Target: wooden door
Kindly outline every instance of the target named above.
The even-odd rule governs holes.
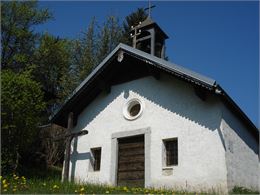
[[[118,163],[117,184],[120,186],[140,187],[144,187],[144,170],[145,172],[144,165],[144,135],[140,135],[142,136],[135,136],[127,138],[123,138],[118,140]]]

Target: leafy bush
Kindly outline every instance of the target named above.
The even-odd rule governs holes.
[[[2,147],[1,160],[2,174],[15,170],[18,168],[20,158],[22,154],[27,152],[31,150],[31,145],[35,139],[36,136],[41,114],[45,107],[45,103],[43,101],[43,94],[41,90],[40,85],[31,78],[31,71],[26,71],[19,73],[15,73],[9,70],[3,70],[1,76],[2,85],[1,92],[1,139]]]

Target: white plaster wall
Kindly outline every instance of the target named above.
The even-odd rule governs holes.
[[[151,158],[151,170],[145,170],[150,172],[150,183],[146,186],[163,187],[173,187],[194,190],[223,189],[227,188],[225,156],[224,148],[219,135],[219,130],[221,119],[221,111],[218,106],[218,101],[211,97],[205,102],[198,98],[195,94],[191,86],[168,75],[163,74],[160,80],[156,80],[152,77],[147,77],[118,85],[112,86],[110,94],[100,94],[79,116],[77,125],[73,131],[79,131],[86,128],[90,134],[78,138],[72,145],[72,159],[71,168],[72,172],[71,176],[77,180],[84,181],[113,184],[111,180],[111,173],[112,169],[111,160],[111,134],[117,132],[130,131],[149,127],[151,131],[151,146],[150,150]],[[162,139],[178,137],[179,159],[178,166],[173,166],[173,174],[169,176],[163,176],[162,171],[163,167],[162,160]],[[125,103],[130,99],[136,97],[142,99],[145,104],[145,108],[141,117],[133,121],[129,121],[124,118],[122,112]],[[90,148],[94,147],[102,147],[101,162],[101,170],[98,172],[93,172],[89,170]]]
[[[223,118],[221,124],[221,128],[225,139],[226,151],[227,176],[229,190],[232,190],[233,187],[236,186],[246,187],[252,189],[259,190],[259,174],[260,172],[259,167],[258,148],[258,144],[255,138],[249,133],[249,129],[245,126],[223,105],[222,106]]]

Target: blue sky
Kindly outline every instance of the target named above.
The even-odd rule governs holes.
[[[259,3],[255,1],[248,2],[244,1],[231,2],[221,1],[214,2],[204,1],[192,2],[182,1],[154,1],[151,3],[157,6],[152,11],[152,17],[167,34],[169,38],[166,43],[167,48],[166,51],[170,61],[215,79],[226,91],[247,115],[258,128],[259,126],[259,65]],[[54,19],[38,27],[37,31],[46,31],[56,36],[70,38],[77,38],[81,32],[85,31],[92,17],[95,16],[100,25],[108,14],[114,14],[122,19],[127,15],[139,7],[148,7],[148,1],[129,1],[125,2],[121,1],[80,1],[76,2],[70,1],[42,1],[38,3],[40,7],[48,7],[53,14]]]

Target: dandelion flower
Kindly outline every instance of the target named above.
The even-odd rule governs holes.
[[[84,191],[85,190],[83,186],[80,190],[80,191]]]
[[[5,178],[2,182],[4,185],[6,183],[6,179]]]

